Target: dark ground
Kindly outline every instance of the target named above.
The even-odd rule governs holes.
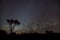
[[[60,40],[60,33],[53,33],[52,31],[48,32],[50,31],[45,31],[48,33],[46,34],[42,34],[34,33],[24,34],[18,35],[14,33],[9,34],[9,35],[5,33],[7,32],[0,30],[0,40]]]

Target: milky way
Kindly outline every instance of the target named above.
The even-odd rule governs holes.
[[[0,18],[1,20],[0,19],[1,29],[7,30],[5,29],[9,30],[9,26],[7,22],[6,21],[7,18],[12,19],[10,18],[17,19],[21,24],[16,26],[14,30],[14,31],[19,32],[36,32],[40,33],[41,31],[41,33],[46,31],[44,30],[51,30],[55,32],[60,32],[59,30],[60,26],[59,28],[60,24],[59,26],[60,23],[59,18],[58,14],[59,16],[59,9],[58,0],[1,0],[1,10],[2,10]]]

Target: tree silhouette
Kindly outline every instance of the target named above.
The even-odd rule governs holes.
[[[8,19],[7,20],[7,21],[10,26],[10,31],[12,32],[15,27],[15,26],[20,24],[18,20],[16,19],[17,20],[10,19],[12,20]],[[14,26],[11,25],[14,23]]]

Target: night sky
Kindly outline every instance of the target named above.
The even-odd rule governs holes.
[[[6,20],[8,19],[6,18],[12,19],[10,18],[17,19],[21,24],[20,25],[16,25],[14,31],[17,32],[31,32],[44,33],[45,31],[46,30],[50,30],[48,31],[52,30],[54,32],[60,32],[60,21],[59,16],[60,18],[59,13],[59,5],[58,0],[1,0],[1,5],[0,9],[1,7],[0,19],[0,23],[1,29],[8,31],[9,31],[9,25]]]

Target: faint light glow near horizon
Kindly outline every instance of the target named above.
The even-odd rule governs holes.
[[[27,32],[27,33],[31,32],[44,33],[46,29],[47,30],[50,30],[48,31],[52,30],[54,32],[60,32],[60,20],[59,9],[58,0],[1,0],[1,7],[0,8],[2,9],[0,19],[1,19],[0,22],[1,28],[2,30],[6,30],[9,31],[10,30],[9,25],[6,21],[7,18],[12,19],[10,18],[17,19],[21,24],[20,25],[16,25],[14,31],[17,32],[21,32],[19,33],[24,32],[22,33]]]

